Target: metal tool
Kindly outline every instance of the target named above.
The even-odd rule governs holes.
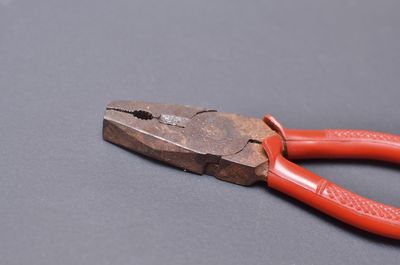
[[[219,179],[241,185],[249,185],[264,180],[269,186],[301,201],[331,216],[356,227],[386,237],[400,239],[400,209],[382,204],[355,194],[291,162],[287,159],[336,158],[369,159],[400,163],[400,136],[377,132],[354,130],[295,130],[283,128],[272,116],[266,115],[263,120],[230,113],[222,113],[215,110],[186,106],[129,101],[116,101],[109,104],[104,117],[103,132],[104,139],[112,143],[183,169],[199,174],[213,175]]]

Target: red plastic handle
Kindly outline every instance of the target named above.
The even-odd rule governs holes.
[[[400,136],[385,133],[357,130],[299,130],[285,129],[285,140],[287,151],[288,159],[324,158],[343,158],[380,160],[389,162],[400,163]]]
[[[283,155],[283,141],[286,145],[286,151],[290,158],[363,158],[383,160],[400,163],[400,137],[392,135],[361,131],[349,131],[345,130],[331,131],[313,131],[285,130],[274,120],[272,125],[282,136],[275,135],[264,140],[263,145],[269,159],[269,171],[267,179],[268,185],[272,188],[278,190],[303,202],[327,214],[344,222],[364,230],[383,236],[400,240],[400,209],[376,202],[353,193],[287,160]],[[271,126],[271,118],[267,116],[266,120]]]

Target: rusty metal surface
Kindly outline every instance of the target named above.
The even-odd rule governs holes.
[[[105,113],[103,127],[103,138],[110,142],[177,167],[200,174],[209,174],[223,180],[242,185],[249,185],[259,181],[264,181],[268,167],[268,159],[261,146],[261,141],[266,137],[276,133],[260,119],[247,117],[230,113],[223,113],[207,109],[188,106],[163,104],[129,101],[115,101],[108,105]]]

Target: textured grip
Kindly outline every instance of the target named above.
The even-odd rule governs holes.
[[[269,158],[269,170],[267,178],[267,182],[269,186],[301,201],[327,214],[344,222],[364,230],[380,235],[396,239],[400,239],[400,209],[382,204],[355,194],[285,159],[282,154],[283,148],[282,142],[280,136],[273,136],[263,140],[263,146]]]
[[[400,209],[382,204],[365,198],[349,191],[333,183],[328,182],[325,188],[322,192],[321,195],[325,198],[339,204],[348,209],[356,212],[361,215],[365,215],[371,218],[378,218],[383,220],[387,222],[391,222],[395,224],[400,225]]]
[[[391,145],[400,145],[400,136],[381,132],[377,132],[364,130],[358,130],[338,129],[329,129],[325,131],[327,135],[327,139],[334,140],[341,140],[364,141],[368,141],[384,143]]]

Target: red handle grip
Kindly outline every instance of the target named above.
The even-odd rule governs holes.
[[[396,239],[400,239],[400,209],[389,206],[364,198],[330,182],[299,166],[285,159],[282,154],[283,148],[281,137],[275,135],[264,140],[263,146],[266,151],[270,161],[267,182],[271,188],[278,190],[299,200],[323,212],[344,222],[364,230],[380,235]]]
[[[380,160],[389,162],[400,163],[400,136],[384,133],[359,130],[300,130],[284,129],[284,135],[287,151],[287,155],[289,159],[324,158],[344,158]]]
[[[348,158],[381,160],[400,164],[400,136],[383,133],[358,130],[299,130],[285,129],[272,116],[266,115],[264,120],[267,124],[279,133],[281,137],[275,135],[266,139],[263,144],[270,160],[267,181],[269,186],[293,197],[329,215],[361,229],[384,236],[400,240],[400,209],[382,204],[362,197],[334,184],[295,164],[290,162],[282,156],[284,151],[289,159],[328,158]]]

